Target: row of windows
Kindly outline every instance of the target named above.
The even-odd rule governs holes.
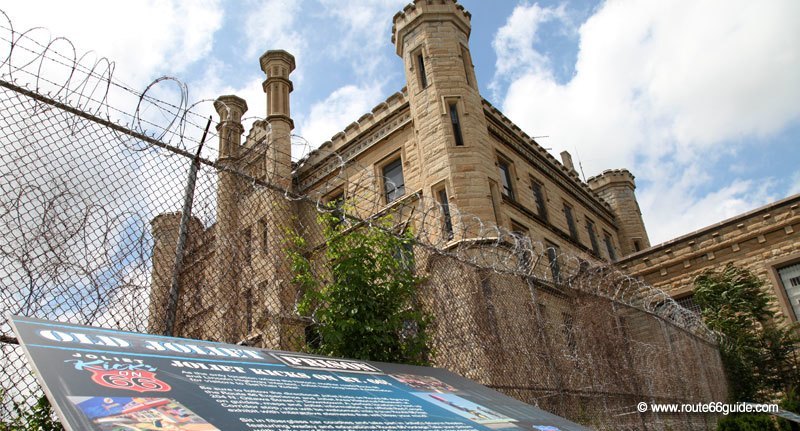
[[[501,157],[497,162],[502,188],[501,193],[507,198],[513,201],[517,201],[515,193],[511,163],[507,160]],[[535,214],[542,222],[548,223],[549,221],[544,188],[544,184],[532,178],[531,179],[531,189],[536,211]],[[580,238],[572,206],[565,202],[563,205],[563,211],[571,239],[576,242],[580,242]],[[593,253],[597,256],[601,256],[601,252],[595,222],[586,217],[586,230],[591,246]],[[613,244],[612,235],[603,230],[603,242],[610,260],[616,260],[617,256]]]
[[[396,200],[405,194],[405,184],[401,157],[384,165],[382,170],[384,197],[387,204]],[[443,216],[443,235],[449,239],[453,238],[453,229],[446,189],[442,187],[433,194],[442,208]],[[536,214],[543,222],[548,222],[548,214],[543,184],[531,178],[531,188],[536,208]],[[509,162],[503,159],[499,159],[498,164],[502,187],[502,193],[511,200],[515,200],[514,190],[511,171]],[[568,228],[570,237],[577,242],[581,242],[572,208],[569,204],[563,203],[563,211]],[[594,221],[587,218],[585,225],[593,253],[597,256],[601,255],[600,247]],[[603,230],[603,243],[609,258],[613,261],[617,258],[611,235]]]

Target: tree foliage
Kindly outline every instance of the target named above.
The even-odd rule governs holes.
[[[736,415],[726,416],[719,420],[717,427],[717,431],[776,431],[778,430],[773,420],[769,415],[759,414],[740,414]]]
[[[293,244],[289,251],[294,280],[304,292],[298,309],[301,313],[312,317],[311,335],[307,347],[313,353],[359,359],[424,365],[428,363],[428,338],[425,332],[430,318],[414,304],[415,293],[422,280],[416,276],[413,266],[412,236],[410,231],[396,232],[391,217],[385,217],[369,226],[354,227],[343,221],[339,211],[321,214],[319,218],[324,228],[326,265],[331,269],[323,276],[314,273],[313,264],[303,253],[307,243],[300,235],[293,233]]]
[[[13,402],[13,408],[15,413],[14,417],[0,423],[0,431],[63,431],[63,427],[56,418],[47,397],[43,395],[36,402],[33,406],[28,407],[27,405]]]
[[[701,307],[703,320],[712,329],[722,333],[720,349],[730,388],[730,401],[770,401],[778,393],[785,393],[799,382],[796,346],[799,340],[797,326],[789,324],[773,311],[769,295],[764,289],[762,280],[748,270],[729,264],[719,272],[708,271],[699,276],[695,281],[694,301]]]

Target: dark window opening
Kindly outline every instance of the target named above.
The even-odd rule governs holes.
[[[516,223],[512,223],[512,234],[515,238],[517,242],[518,258],[518,269],[522,271],[526,271],[531,267],[533,260],[531,250],[530,241],[528,235],[528,230],[524,227]]]
[[[417,60],[419,77],[420,85],[422,89],[426,88],[428,85],[425,66],[423,54],[419,53],[417,56]]]
[[[313,349],[317,349],[321,348],[322,342],[320,334],[316,323],[314,323],[306,326],[304,332],[306,345]]]
[[[578,234],[573,215],[572,208],[568,205],[565,204],[563,209],[568,226],[569,230],[570,236],[574,241],[578,241]]]
[[[448,240],[452,239],[454,235],[452,221],[450,212],[449,207],[449,203],[446,190],[444,188],[438,191],[438,199],[441,206],[442,213],[443,219],[443,236]]]
[[[464,144],[459,118],[458,111],[456,103],[449,103],[449,109],[450,117],[454,135],[455,143],[456,146],[463,146]]]
[[[590,240],[592,248],[593,253],[598,256],[600,255],[600,251],[594,227],[594,222],[587,220],[586,225],[587,230]]]
[[[411,271],[413,271],[415,267],[415,257],[413,247],[411,240],[401,239],[399,246],[394,252],[394,258],[400,263],[402,268]]]
[[[332,212],[335,218],[335,225],[337,226],[345,221],[344,202],[344,192],[339,192],[329,199],[326,205]]]
[[[547,254],[552,275],[554,283],[560,283],[560,269],[558,259],[558,247],[553,244],[547,243]]]
[[[565,339],[566,345],[570,350],[572,354],[574,354],[577,346],[575,337],[574,328],[574,316],[568,313],[562,313],[563,325],[563,332]]]
[[[241,241],[242,241],[243,259],[244,264],[248,266],[252,264],[252,240],[251,242],[252,232],[249,228],[242,232],[242,236]]]
[[[388,164],[383,168],[384,184],[384,190],[386,202],[390,203],[403,196],[405,191],[403,173],[401,159],[398,159]]]
[[[502,185],[502,194],[507,197],[513,200],[514,197],[510,167],[508,163],[502,160],[498,162],[499,169]]]
[[[466,81],[468,85],[472,85],[470,75],[470,67],[471,61],[468,50],[462,46],[461,49],[462,55],[462,59],[464,67]]]
[[[608,233],[604,232],[604,240],[605,244],[610,260],[615,261],[617,258],[616,253],[614,249],[612,240],[611,236]]]
[[[261,246],[262,252],[266,254],[269,249],[268,244],[269,246],[268,238],[269,240],[268,225],[266,219],[262,219],[260,223],[261,237]]]
[[[641,249],[641,244],[639,240],[633,240],[634,250],[636,252],[640,251]]]
[[[254,307],[252,287],[248,287],[245,299],[245,311],[246,329],[248,333],[253,330],[253,305]]]
[[[538,182],[534,180],[532,183],[532,189],[537,210],[537,214],[542,221],[547,221],[547,214],[546,205],[543,192],[543,186]]]

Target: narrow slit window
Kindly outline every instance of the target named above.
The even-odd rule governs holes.
[[[509,163],[503,160],[499,160],[498,163],[499,171],[502,183],[502,194],[507,197],[513,200],[514,197],[511,174]]]
[[[527,271],[531,266],[533,261],[531,252],[530,241],[528,234],[528,229],[521,225],[515,222],[512,222],[511,231],[512,235],[517,238],[518,246],[517,248],[518,252],[518,269],[521,271]]]
[[[427,88],[428,85],[426,72],[424,58],[421,52],[416,55],[418,68],[419,80],[421,89]]]
[[[563,327],[563,331],[565,342],[571,353],[573,356],[576,352],[577,347],[574,328],[574,317],[571,313],[562,312]]]
[[[470,71],[471,67],[471,61],[468,50],[463,46],[461,48],[462,58],[465,74],[467,84],[471,86],[472,84],[470,75],[471,75]]]
[[[600,251],[598,242],[593,221],[587,219],[586,224],[587,231],[589,236],[592,248],[593,253],[598,256],[600,255]]]
[[[570,236],[574,241],[578,241],[578,234],[573,214],[572,209],[569,205],[565,204],[563,208],[564,214],[568,225]]]
[[[266,219],[262,219],[260,222],[261,244],[261,249],[264,254],[268,253],[269,247],[269,239],[268,224]]]
[[[449,112],[454,135],[455,143],[456,146],[463,146],[464,144],[458,111],[457,104],[458,103],[452,102],[449,105]]]
[[[248,266],[252,264],[252,240],[251,242],[252,233],[251,229],[247,229],[242,232],[241,242],[242,241],[243,258],[244,264]]]
[[[252,287],[247,287],[247,292],[245,298],[245,315],[246,329],[248,333],[253,330],[253,311],[254,306],[253,295],[253,291]]]
[[[537,214],[542,221],[547,221],[547,213],[545,200],[543,190],[543,185],[537,181],[532,180],[532,190],[536,206]]]
[[[558,259],[558,248],[555,244],[547,243],[547,254],[552,277],[553,279],[553,283],[560,283],[560,269]]]
[[[604,241],[610,260],[615,261],[617,258],[616,253],[614,249],[612,239],[610,235],[606,232],[604,232]]]
[[[438,199],[441,206],[442,213],[443,219],[443,236],[448,240],[453,239],[453,228],[448,199],[446,190],[444,188],[438,191]]]
[[[331,210],[336,220],[334,224],[338,225],[345,221],[344,202],[344,192],[340,191],[328,200],[327,207]]]

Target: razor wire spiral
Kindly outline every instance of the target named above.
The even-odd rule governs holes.
[[[717,337],[696,315],[677,304],[667,294],[625,274],[609,264],[590,263],[584,256],[559,252],[560,276],[553,275],[547,246],[461,211],[452,203],[447,207],[452,221],[452,239],[442,234],[443,208],[437,200],[413,191],[387,206],[375,188],[388,180],[376,177],[374,170],[329,149],[315,149],[300,136],[276,136],[262,123],[265,138],[244,144],[239,159],[267,159],[275,140],[288,138],[295,149],[290,156],[295,174],[305,168],[311,158],[332,160],[335,170],[311,191],[288,187],[285,179],[269,175],[260,177],[207,156],[198,158],[200,165],[193,215],[206,230],[216,223],[218,174],[226,171],[241,183],[240,199],[267,191],[284,201],[262,200],[256,205],[294,205],[309,209],[309,216],[292,221],[297,229],[307,233],[313,246],[323,242],[314,214],[341,210],[348,226],[384,229],[380,216],[391,213],[412,227],[415,249],[427,257],[424,305],[457,321],[451,328],[438,321],[435,350],[488,351],[514,337],[522,340],[506,347],[521,357],[530,357],[530,364],[508,362],[506,376],[496,373],[486,358],[473,355],[459,362],[458,355],[443,355],[437,363],[520,398],[578,418],[582,403],[607,411],[606,415],[588,421],[603,429],[620,426],[638,430],[643,416],[631,412],[639,399],[700,400],[725,392],[716,348]],[[68,39],[47,37],[42,28],[17,33],[8,17],[0,10],[0,193],[0,270],[2,311],[14,314],[136,331],[148,331],[156,246],[151,227],[156,216],[180,211],[187,168],[194,158],[207,117],[200,113],[211,101],[190,102],[188,87],[173,77],[159,78],[140,92],[114,79],[114,62],[88,54],[80,55]],[[2,418],[13,414],[12,403],[27,403],[40,392],[4,319],[2,326]],[[209,311],[201,289],[212,283],[201,276],[196,290],[183,292],[182,306],[198,319]],[[193,246],[189,267],[200,266],[216,245],[201,241]],[[330,192],[344,188],[352,205],[343,210],[329,206]],[[476,301],[486,308],[488,319],[477,319],[460,310],[459,304]],[[170,86],[178,100],[166,101],[153,96],[154,87]],[[235,272],[244,280],[259,270],[254,259]],[[235,244],[239,253],[257,254],[249,240]],[[656,430],[671,422],[663,418],[648,418]],[[473,288],[461,291],[455,281],[467,279]],[[694,376],[698,384],[686,385],[679,376]],[[644,334],[627,333],[627,328],[650,328]],[[525,317],[505,320],[501,310]],[[214,144],[208,145],[203,154],[218,155]],[[207,142],[214,143],[221,138],[211,131]],[[700,419],[680,417],[677,422],[691,423]],[[536,385],[525,374],[542,377]],[[713,375],[701,375],[706,364]],[[326,277],[324,263],[318,276]]]

